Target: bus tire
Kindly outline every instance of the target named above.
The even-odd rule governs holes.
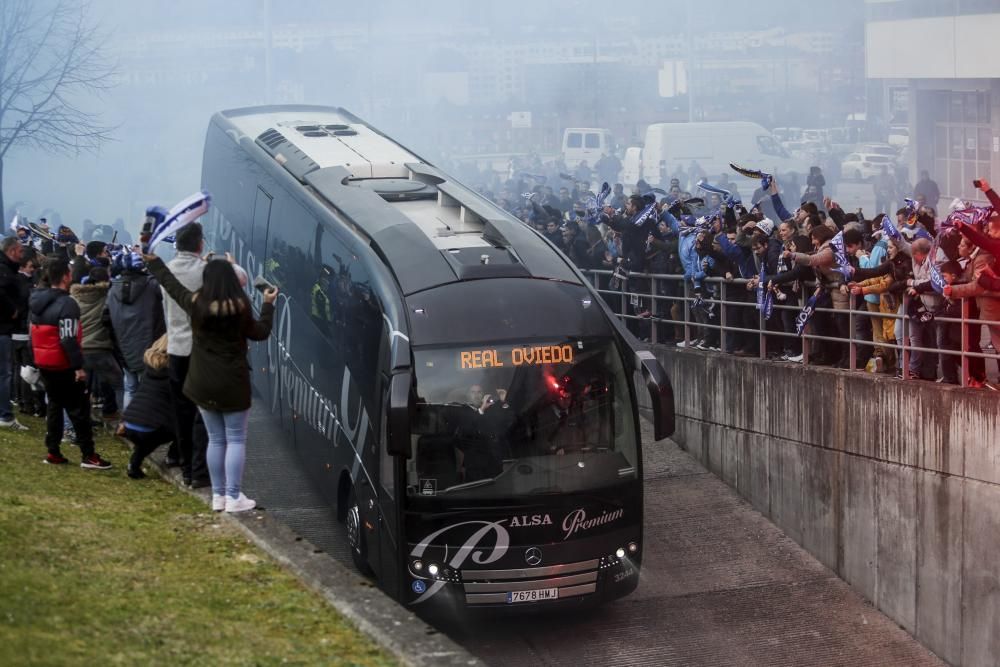
[[[349,497],[345,519],[347,539],[353,563],[358,570],[367,577],[373,576],[373,572],[368,562],[366,541],[362,529],[360,515],[360,509],[358,505],[355,492],[352,487]]]

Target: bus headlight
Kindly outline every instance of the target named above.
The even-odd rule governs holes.
[[[422,571],[424,566],[423,565],[422,561],[418,560],[414,560],[412,564],[413,569],[417,572],[421,572]]]
[[[617,558],[621,559],[625,557],[626,553],[625,549],[621,547],[620,547],[616,550],[615,554]]]
[[[437,575],[439,571],[439,567],[435,564],[431,563],[433,564],[428,565],[427,571],[432,577],[437,576]]]
[[[638,544],[634,542],[630,542],[628,545],[628,550],[630,554],[636,554],[638,551]]]

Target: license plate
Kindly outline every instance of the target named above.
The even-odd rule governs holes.
[[[522,591],[507,592],[507,603],[532,602],[536,602],[540,601],[558,599],[558,588],[543,589]]]

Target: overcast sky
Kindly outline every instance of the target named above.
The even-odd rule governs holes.
[[[432,138],[452,129],[446,119],[419,106],[425,84],[422,68],[433,65],[443,72],[460,61],[451,46],[478,40],[547,43],[584,36],[602,42],[600,54],[614,60],[613,43],[659,35],[688,36],[688,9],[694,34],[779,28],[794,32],[826,31],[863,35],[863,0],[762,0],[738,3],[731,0],[618,0],[612,3],[587,0],[506,0],[499,2],[460,0],[369,0],[365,2],[318,0],[272,0],[272,27],[329,25],[346,28],[372,42],[363,50],[343,51],[335,43],[304,53],[275,50],[272,62],[276,90],[271,99],[348,106],[404,142],[433,156],[437,145]],[[48,207],[64,211],[67,220],[127,218],[130,227],[148,203],[169,204],[198,187],[202,142],[210,114],[219,109],[258,104],[265,102],[263,49],[249,46],[242,50],[219,46],[218,34],[262,31],[266,24],[267,0],[91,0],[90,17],[105,37],[109,54],[120,61],[125,79],[118,88],[85,104],[118,128],[114,140],[99,155],[65,158],[21,150],[8,156],[5,177],[6,204],[21,201],[26,213],[35,216]],[[578,111],[595,101],[605,103],[603,110],[594,109],[594,122],[611,123],[610,110],[647,103],[632,98],[632,93],[656,96],[655,71],[618,73],[610,69],[609,77],[630,77],[623,93],[614,88],[615,80],[602,84],[609,92],[604,96],[589,93],[593,71],[569,98]],[[533,87],[557,98],[565,81],[538,82],[535,70]],[[495,111],[498,120],[521,108],[523,103],[497,104]],[[178,50],[173,38],[193,32],[199,37]],[[832,67],[849,55],[825,55],[825,67]],[[472,107],[479,101],[474,90],[470,94]]]

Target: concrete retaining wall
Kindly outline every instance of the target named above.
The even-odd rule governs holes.
[[[966,390],[924,382],[905,383],[888,378],[708,353],[661,348],[656,351],[673,381],[678,419],[674,439],[795,540],[951,665],[1000,665],[1000,395],[992,391]]]

